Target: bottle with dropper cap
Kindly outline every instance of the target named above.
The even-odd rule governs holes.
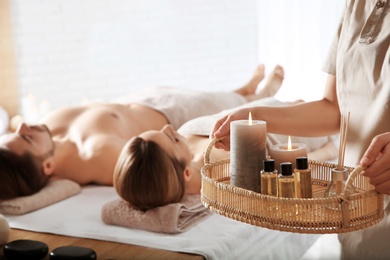
[[[308,161],[307,157],[299,157],[297,158],[296,159],[296,167],[294,170],[296,189],[296,194],[297,198],[312,198],[313,194],[312,193],[312,189],[311,170],[308,166]]]
[[[278,197],[283,197],[294,198],[296,197],[295,190],[295,181],[291,162],[284,162],[280,164],[280,172],[278,176]]]
[[[263,161],[263,170],[260,172],[261,176],[261,193],[265,195],[277,196],[277,175],[278,171],[275,168],[274,160],[272,159],[267,159]]]

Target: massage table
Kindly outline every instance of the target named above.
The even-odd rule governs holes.
[[[119,199],[113,187],[90,185],[82,188],[80,193],[51,205],[23,215],[5,215],[12,229],[9,241],[21,238],[37,240],[47,243],[50,251],[60,246],[71,245],[88,247],[95,250],[99,259],[154,259],[158,258],[171,259],[254,259],[300,259],[321,235],[314,234],[308,235],[277,231],[258,227],[237,221],[212,213],[199,223],[184,232],[176,234],[165,234],[106,224],[101,220],[101,209],[108,202]]]

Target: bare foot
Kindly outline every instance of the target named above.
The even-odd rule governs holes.
[[[256,68],[252,77],[249,81],[249,82],[239,89],[235,91],[235,92],[244,96],[254,95],[260,82],[264,79],[264,65],[262,64]]]
[[[267,81],[264,86],[259,92],[256,96],[259,98],[263,98],[270,97],[274,96],[279,90],[282,84],[284,77],[284,72],[283,68],[279,65],[277,65],[268,77]]]

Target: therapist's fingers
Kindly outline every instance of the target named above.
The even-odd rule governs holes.
[[[390,178],[389,178],[382,180],[376,184],[372,184],[374,183],[370,182],[373,186],[374,185],[376,191],[379,193],[390,195]],[[390,176],[390,174],[389,172],[386,174],[380,175],[383,176]]]
[[[369,166],[373,163],[381,156],[382,152],[386,146],[390,145],[390,132],[388,132],[374,137],[369,147],[368,148],[360,161],[360,164],[365,167]]]
[[[370,164],[361,174],[365,176],[370,178],[370,183],[374,185],[378,184],[381,182],[385,182],[388,178],[390,181],[390,145],[388,145],[384,147],[384,148],[379,154],[372,164]]]
[[[229,115],[227,115],[217,121],[214,126],[211,132],[210,137],[213,138],[220,138],[225,137],[226,133],[226,123],[228,116]],[[230,123],[229,124],[230,126]]]
[[[375,190],[379,193],[383,194],[390,195],[390,189],[389,187],[383,188],[379,188],[375,187]]]
[[[380,193],[389,194],[390,190],[390,133],[386,134],[379,135],[373,139],[373,140],[362,159],[366,158],[367,164],[368,167],[361,173],[370,179],[370,184],[374,185],[375,189]]]
[[[211,136],[213,138],[223,138],[222,140],[216,143],[215,147],[221,149],[228,151],[230,150],[230,123],[233,121],[238,120],[247,119],[250,111],[249,108],[244,108],[236,111],[224,117],[217,121],[212,131]]]
[[[231,122],[236,120],[247,119],[249,114],[249,109],[244,108],[236,111],[224,117],[217,121],[213,130],[213,136],[219,138],[229,137],[230,133],[230,124]]]
[[[215,143],[215,147],[218,149],[222,149],[226,151],[230,151],[230,138],[225,138]]]
[[[230,117],[226,116],[217,121],[214,127],[210,136],[212,138],[222,138],[222,139],[215,143],[215,148],[220,149],[222,149],[228,151],[230,150],[230,122],[228,118]]]

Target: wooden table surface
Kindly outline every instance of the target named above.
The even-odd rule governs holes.
[[[51,251],[58,247],[71,245],[74,246],[78,246],[90,248],[96,252],[98,260],[111,259],[125,260],[134,259],[167,259],[204,260],[203,256],[199,255],[175,252],[133,245],[90,239],[81,238],[64,236],[45,233],[40,233],[23,230],[11,229],[10,235],[8,241],[12,241],[20,239],[26,239],[40,241],[46,243],[49,248],[49,254],[43,259],[49,259],[49,255]],[[0,252],[0,260],[6,259],[3,252],[3,246]]]

